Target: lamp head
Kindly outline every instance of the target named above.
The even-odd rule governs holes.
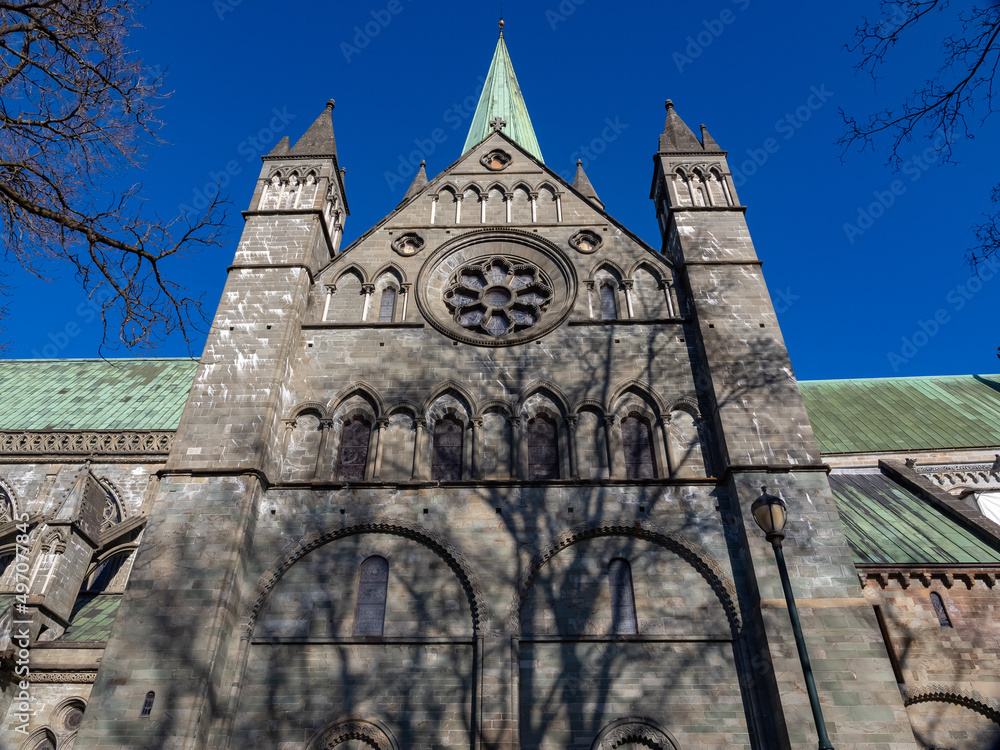
[[[787,519],[787,505],[783,499],[767,493],[766,486],[762,486],[762,495],[754,501],[751,507],[751,512],[757,524],[765,534],[768,541],[778,544],[784,537],[784,529]]]

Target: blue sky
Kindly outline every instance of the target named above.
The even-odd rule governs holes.
[[[996,372],[998,279],[972,277],[963,257],[998,175],[997,118],[974,123],[976,139],[959,144],[954,167],[925,162],[926,141],[905,144],[903,170],[885,167],[885,153],[850,154],[843,164],[835,140],[843,128],[838,108],[861,114],[900,98],[936,69],[938,38],[930,26],[897,48],[879,86],[851,69],[855,58],[843,49],[862,15],[877,12],[876,0],[823,4],[728,0],[694,3],[507,0],[505,36],[546,162],[554,171],[570,176],[577,157],[585,159],[588,175],[611,214],[657,248],[660,242],[648,189],[667,97],[694,131],[704,122],[728,156],[797,375],[805,379]],[[498,4],[380,0],[333,4],[306,0],[280,5],[262,0],[184,0],[151,4],[131,40],[148,65],[167,69],[162,135],[171,144],[152,150],[145,172],[123,178],[143,181],[150,208],[167,217],[212,191],[221,177],[232,203],[230,240],[223,246],[174,263],[169,270],[214,311],[260,166],[259,157],[284,136],[299,137],[332,97],[341,166],[347,167],[347,242],[361,234],[398,204],[412,175],[407,160],[421,151],[432,177],[459,157],[475,101],[496,44]],[[101,331],[72,277],[56,266],[49,284],[16,272],[8,281],[16,285],[5,334],[13,357],[97,357]],[[175,337],[153,354],[179,357],[189,350]],[[445,142],[434,144],[431,133],[440,127]],[[203,335],[190,348],[200,354]]]

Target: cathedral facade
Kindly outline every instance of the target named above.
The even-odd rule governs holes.
[[[773,551],[751,516],[753,500],[768,492],[789,506],[784,547],[830,740],[837,749],[979,748],[1000,728],[1000,626],[994,625],[1000,530],[991,516],[1000,479],[1000,380],[977,378],[796,382],[725,154],[705,129],[694,134],[669,102],[656,149],[650,196],[663,241],[652,248],[610,216],[580,165],[571,185],[546,166],[501,35],[463,155],[431,180],[422,167],[400,206],[347,247],[341,243],[349,207],[334,134],[332,101],[294,146],[287,139],[263,160],[233,264],[201,359],[1,363],[0,382],[11,396],[0,410],[0,584],[8,605],[0,741],[8,748],[234,748],[395,750],[812,748],[818,740]]]

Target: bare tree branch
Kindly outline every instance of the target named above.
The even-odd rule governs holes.
[[[163,97],[161,75],[148,77],[141,61],[126,45],[136,4],[125,0],[0,0],[0,241],[7,257],[42,279],[66,263],[90,296],[101,301],[105,345],[147,349],[160,343],[166,335],[179,331],[187,342],[204,317],[198,300],[190,299],[169,276],[163,265],[175,256],[222,243],[226,234],[224,200],[216,197],[202,216],[191,221],[183,215],[168,221],[144,211],[140,184],[122,190],[110,188],[123,174],[145,163],[145,149],[160,144],[156,105]]]
[[[941,61],[935,72],[902,101],[879,112],[858,118],[841,111],[845,126],[844,134],[836,141],[843,149],[842,156],[851,150],[873,150],[884,144],[887,151],[887,163],[899,169],[907,155],[902,147],[915,138],[927,138],[942,162],[952,161],[954,144],[959,140],[974,138],[974,128],[968,120],[979,111],[978,127],[998,109],[997,92],[994,85],[1000,58],[1000,3],[981,0],[954,3],[947,0],[879,0],[879,20],[863,19],[856,29],[854,43],[846,45],[848,50],[861,56],[854,69],[869,75],[877,82],[891,51],[920,22],[933,16],[934,22],[954,31],[941,39]],[[967,260],[974,269],[984,260],[1000,253],[1000,211],[973,229],[979,243],[967,251]],[[993,203],[998,203],[998,189],[993,190]]]

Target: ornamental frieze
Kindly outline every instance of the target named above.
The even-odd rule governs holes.
[[[175,431],[89,431],[85,432],[51,431],[0,431],[0,455],[107,455],[111,456],[161,454],[169,453]]]

